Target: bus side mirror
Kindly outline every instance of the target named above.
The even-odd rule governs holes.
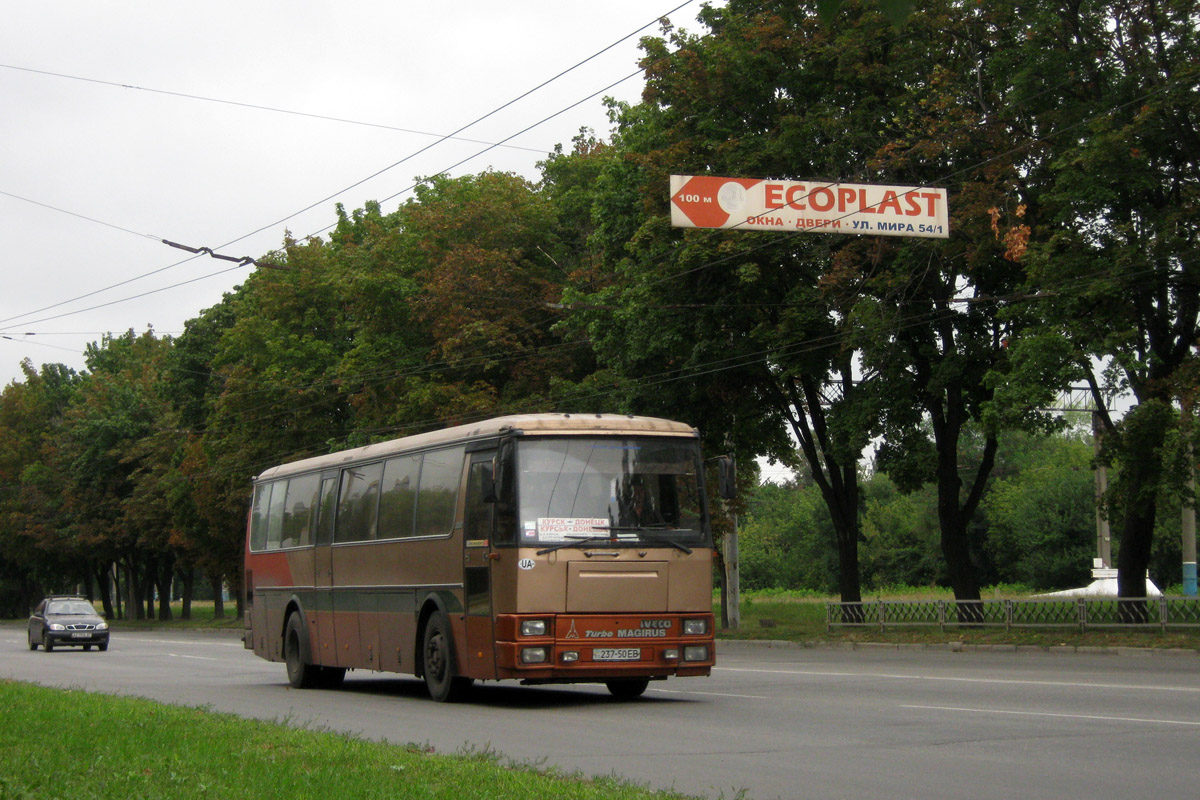
[[[719,494],[722,499],[729,500],[735,499],[737,495],[736,482],[736,472],[734,459],[730,456],[721,456],[717,458]]]

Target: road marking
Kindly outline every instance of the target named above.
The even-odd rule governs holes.
[[[191,645],[214,646],[232,647],[240,649],[245,649],[243,644],[240,640],[235,642],[228,642],[212,640],[174,640],[122,635],[118,631],[115,635],[119,637],[122,641],[144,642],[156,644],[168,644]]]
[[[1200,693],[1200,687],[1103,683],[977,678],[901,674],[897,673],[802,670],[776,670],[752,668],[714,667],[715,671],[823,677],[865,678],[909,680],[1027,686],[1040,686],[1064,688],[1078,688],[1116,690],[1136,690],[1193,693]]]
[[[765,696],[710,692],[669,689],[652,688],[651,691],[661,693],[695,695],[714,696],[744,699],[772,699],[771,697]]]
[[[175,658],[180,658],[196,660],[202,660],[215,661],[220,659],[208,657],[171,653],[167,653],[168,657]]]
[[[1140,718],[1077,714],[1005,710],[957,707],[917,705],[900,705],[901,708],[912,709],[987,714],[996,714],[1058,718],[1083,720],[1140,723],[1179,725],[1200,727],[1200,721]]]

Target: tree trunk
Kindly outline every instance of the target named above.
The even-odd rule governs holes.
[[[103,563],[97,565],[95,578],[99,595],[102,603],[103,612],[106,619],[115,619],[110,582],[110,564]]]
[[[210,576],[210,582],[212,589],[214,600],[214,619],[224,619],[225,615],[224,610],[224,603],[222,594],[223,586],[223,582],[220,576]]]
[[[1162,449],[1173,415],[1168,404],[1158,400],[1148,400],[1133,408],[1123,421],[1122,463],[1119,478],[1123,510],[1117,566],[1117,576],[1120,622],[1135,624],[1146,622],[1149,618],[1146,602],[1146,576],[1150,560],[1156,514],[1157,498],[1164,470]]]
[[[174,572],[174,568],[169,557],[162,557],[162,565],[155,571],[155,582],[159,601],[158,608],[158,620],[163,621],[173,620],[173,614],[171,606],[171,583]]]
[[[195,568],[190,566],[180,570],[179,575],[183,586],[182,597],[181,619],[188,620],[192,619],[191,608],[194,593],[195,575]]]

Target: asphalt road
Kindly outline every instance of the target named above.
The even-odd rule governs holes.
[[[102,692],[128,694],[403,743],[419,743],[446,752],[487,748],[515,760],[592,774],[615,774],[643,784],[711,797],[782,798],[1156,798],[1196,797],[1200,792],[1200,657],[1188,655],[1017,653],[823,649],[721,642],[714,676],[658,683],[638,702],[614,701],[602,686],[526,687],[508,683],[477,686],[469,704],[435,704],[427,698],[423,684],[409,677],[353,672],[339,691],[293,690],[287,685],[283,665],[259,660],[230,633],[115,632],[109,652],[27,650],[23,627],[0,624],[0,677]]]

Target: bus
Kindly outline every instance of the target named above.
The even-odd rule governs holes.
[[[698,431],[685,424],[655,418],[606,414],[531,414],[496,418],[275,466],[255,477],[245,550],[245,648],[270,661],[284,662],[293,687],[337,687],[349,669],[404,673],[423,679],[433,700],[460,700],[475,681],[517,680],[524,684],[603,683],[616,698],[640,697],[652,680],[711,674],[715,657],[712,605],[713,552]],[[732,496],[732,470],[721,469],[722,496]]]

